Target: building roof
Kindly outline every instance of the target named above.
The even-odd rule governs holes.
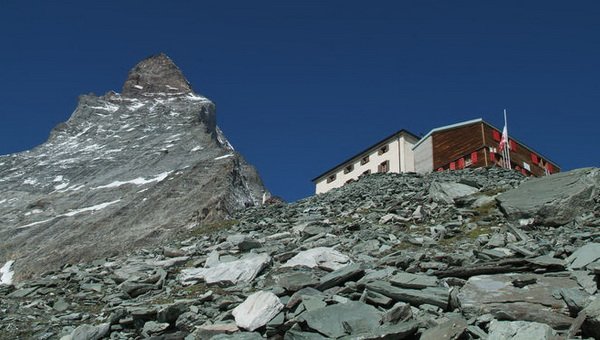
[[[319,179],[340,168],[351,161],[357,159],[362,155],[372,150],[377,148],[381,144],[387,141],[401,135],[407,135],[415,139],[415,140],[419,140],[419,137],[409,131],[405,130],[406,129],[402,129],[398,131],[381,140],[349,158],[339,163],[335,166],[322,173],[311,180],[313,183]]]
[[[482,123],[487,125],[499,131],[503,131],[502,130],[487,122],[481,118],[470,120],[453,124],[435,128],[430,131],[424,136],[414,145],[412,149],[415,149],[428,138],[434,133],[460,127],[477,123]],[[554,165],[560,168],[557,163],[535,150],[535,152],[548,162],[552,163]],[[533,150],[534,149],[521,142],[509,135],[509,139],[514,141],[524,146],[528,149]]]
[[[434,133],[451,129],[468,125],[481,122],[484,122],[482,118],[477,118],[479,119],[475,119],[444,126],[436,128],[435,128],[430,131],[424,136],[413,146],[413,150],[416,148],[424,141],[430,136]]]

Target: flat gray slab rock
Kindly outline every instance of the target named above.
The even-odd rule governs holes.
[[[272,319],[282,310],[284,306],[276,295],[270,292],[260,291],[251,295],[242,303],[232,310],[232,314],[235,319],[236,325],[241,328],[252,331],[265,325]]]
[[[182,270],[178,279],[183,284],[192,284],[200,281],[204,281],[209,284],[216,283],[236,284],[240,282],[250,282],[270,263],[271,257],[266,254],[255,254],[251,253],[241,259],[234,261],[221,263],[209,268],[191,268]]]
[[[286,267],[303,266],[311,268],[318,267],[329,270],[337,270],[351,263],[350,258],[332,248],[324,247],[319,247],[303,251],[302,251],[282,265],[282,267]]]
[[[344,267],[334,271],[321,277],[319,284],[316,289],[323,290],[336,286],[340,286],[345,282],[352,279],[356,280],[360,278],[364,274],[364,270],[360,266],[359,264],[351,264]]]
[[[421,290],[417,289],[410,289],[400,288],[393,286],[387,282],[383,281],[374,281],[366,285],[367,289],[381,294],[391,298],[395,301],[400,301],[409,303],[415,306],[419,306],[423,304],[428,304],[440,307],[445,310],[448,310],[449,296],[449,289],[429,287]]]
[[[299,318],[302,321],[306,322],[308,327],[326,336],[333,338],[338,338],[343,336],[357,333],[372,332],[379,328],[382,315],[375,307],[359,302],[354,301],[343,304],[338,304],[332,305],[302,314]]]
[[[428,287],[435,287],[438,285],[438,281],[436,277],[432,276],[414,274],[410,273],[403,272],[397,274],[390,278],[390,281],[393,285],[404,288],[420,289]]]
[[[596,299],[589,304],[583,311],[586,315],[586,318],[584,322],[582,327],[584,335],[593,337],[599,340],[600,336],[600,299]]]
[[[420,340],[451,340],[458,339],[465,331],[468,325],[466,320],[462,319],[451,319],[434,327],[427,329],[421,336]]]
[[[69,335],[62,337],[61,340],[97,340],[103,338],[108,332],[110,328],[110,323],[104,323],[96,326],[85,324],[79,326]]]
[[[455,199],[473,194],[480,191],[476,188],[465,184],[453,182],[433,182],[430,187],[429,192],[430,198],[437,202],[441,202],[449,204],[453,204]]]
[[[520,321],[502,321],[492,320],[489,327],[488,340],[530,340],[534,339],[539,340],[544,340],[553,339],[557,333],[549,326],[543,323]]]
[[[458,299],[463,313],[467,318],[488,313],[498,317],[509,317],[515,320],[533,321],[546,323],[556,329],[564,329],[569,327],[573,320],[569,315],[568,306],[560,296],[555,297],[555,293],[562,288],[579,288],[577,282],[568,277],[550,277],[532,274],[498,274],[494,275],[483,275],[471,277],[458,293]],[[521,287],[515,286],[512,282],[524,282],[531,281],[532,277],[536,282]]]
[[[600,259],[600,243],[589,243],[579,248],[569,256],[566,260],[568,264],[568,268],[573,270],[582,269],[599,259]]]
[[[509,219],[516,220],[533,218],[536,223],[551,226],[559,226],[570,222],[577,216],[594,210],[595,204],[594,200],[600,195],[600,168],[584,168],[535,179],[531,179],[523,183],[518,187],[501,194],[496,199]]]

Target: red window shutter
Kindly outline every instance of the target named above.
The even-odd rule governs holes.
[[[526,169],[521,169],[521,173],[526,176],[527,176],[527,172]]]
[[[490,159],[491,161],[495,161],[495,154],[494,152],[490,152]]]
[[[493,140],[498,141],[496,142],[500,142],[501,138],[501,136],[500,132],[496,130],[492,130],[492,134]]]
[[[456,168],[455,162],[451,162],[449,166],[450,170],[455,170]]]
[[[549,173],[553,173],[554,172],[554,168],[553,168],[552,164],[548,163],[547,164],[546,166]]]
[[[443,167],[441,167],[436,170],[439,172],[443,172],[444,171]]]
[[[478,153],[479,152],[475,151],[471,153],[471,158],[472,164],[476,164],[478,160]]]
[[[459,169],[463,169],[465,166],[465,160],[464,158],[460,158],[458,161],[458,167]]]
[[[510,142],[510,149],[513,151],[517,151],[517,144],[512,140],[508,141]]]
[[[537,165],[538,163],[539,165],[539,160],[537,155],[533,153],[531,153],[531,159],[532,163]]]

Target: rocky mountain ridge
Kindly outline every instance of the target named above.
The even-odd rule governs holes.
[[[539,179],[528,179],[515,172],[497,168],[441,172],[426,175],[408,174],[373,174],[347,186],[291,204],[270,205],[238,211],[233,218],[201,225],[162,247],[137,250],[125,256],[114,256],[49,272],[38,279],[0,287],[0,333],[12,338],[51,339],[265,339],[550,339],[600,338],[600,303],[598,287],[600,269],[600,168],[580,169]]]
[[[267,193],[256,171],[232,147],[216,124],[215,105],[208,99],[195,93],[177,66],[163,53],[142,61],[130,71],[121,94],[110,92],[103,96],[83,95],[69,120],[53,129],[47,142],[29,151],[0,157],[0,263],[14,261],[12,266],[17,280],[71,263],[129,251],[133,247],[155,244],[185,228],[227,216],[237,209],[261,203],[263,194]]]

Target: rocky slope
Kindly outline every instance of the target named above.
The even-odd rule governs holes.
[[[527,179],[515,172],[494,168],[427,174],[373,174],[344,187],[291,204],[270,205],[239,211],[234,218],[197,226],[177,241],[83,264],[66,266],[37,279],[0,287],[0,331],[6,338],[57,339],[261,339],[265,337],[276,339],[567,339],[600,337],[600,301],[598,291],[600,263],[600,169],[582,169],[538,179]],[[562,216],[560,220],[547,220],[548,216]]]
[[[111,92],[103,96],[85,95],[80,97],[78,105],[69,120],[54,128],[47,142],[29,151],[0,157],[0,264],[13,260],[17,279],[79,261],[117,254],[132,248],[154,244],[181,229],[227,216],[235,210],[260,203],[265,190],[258,175],[230,145],[216,124],[215,106],[210,100],[195,93],[177,66],[163,53],[142,61],[131,70],[123,88],[122,94]]]

